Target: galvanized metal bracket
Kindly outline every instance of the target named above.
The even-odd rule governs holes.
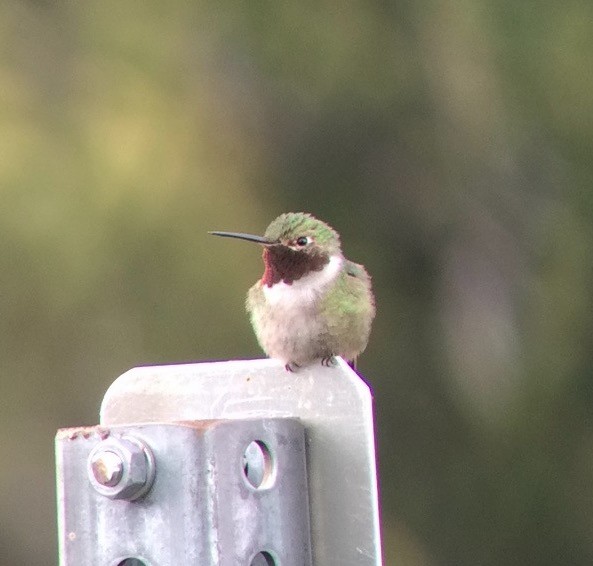
[[[294,419],[259,419],[255,420],[216,420],[191,423],[123,425],[61,430],[57,436],[58,486],[61,563],[65,565],[114,566],[131,564],[151,566],[168,565],[251,565],[282,564],[297,566],[311,565],[304,431],[302,424]]]
[[[295,566],[380,566],[381,554],[371,395],[368,386],[339,358],[334,368],[315,365],[291,374],[274,360],[237,361],[134,368],[117,379],[107,391],[101,407],[101,426],[88,429],[64,429],[57,436],[58,498],[61,565],[134,566],[196,565]],[[86,547],[96,554],[84,554]]]

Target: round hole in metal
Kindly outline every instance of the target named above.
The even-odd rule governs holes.
[[[250,564],[250,566],[276,566],[276,562],[270,553],[263,551],[257,554],[253,559]]]
[[[243,474],[249,484],[256,489],[262,489],[270,487],[273,483],[275,478],[274,460],[271,451],[265,443],[259,440],[254,440],[246,448],[243,455]]]

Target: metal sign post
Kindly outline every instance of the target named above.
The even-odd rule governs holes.
[[[60,566],[86,565],[117,566],[241,565],[250,566],[381,566],[381,556],[371,394],[367,386],[340,358],[335,366],[327,368],[319,364],[290,373],[274,360],[237,361],[134,368],[114,381],[102,403],[99,427],[60,430],[56,437]]]

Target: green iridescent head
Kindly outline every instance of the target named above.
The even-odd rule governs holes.
[[[339,236],[337,232],[326,223],[319,220],[310,214],[301,212],[291,213],[283,214],[273,220],[266,230],[264,237],[269,241],[278,243],[296,250],[306,251],[315,249],[322,250],[329,255],[340,253],[341,249]]]

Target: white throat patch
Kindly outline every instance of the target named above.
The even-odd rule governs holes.
[[[329,262],[324,266],[322,270],[312,272],[295,281],[290,285],[283,282],[276,283],[272,286],[263,285],[263,292],[267,302],[271,305],[282,305],[283,308],[301,308],[316,300],[328,285],[336,278],[339,273],[343,263],[343,258],[338,255],[330,256]]]

